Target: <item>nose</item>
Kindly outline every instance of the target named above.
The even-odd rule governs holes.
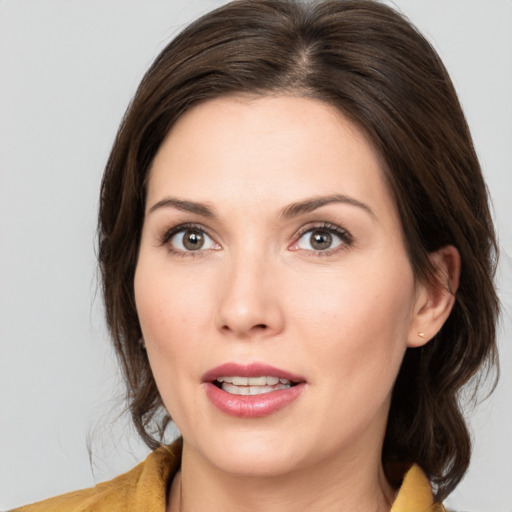
[[[215,319],[216,327],[224,333],[240,338],[265,337],[270,337],[281,332],[284,326],[284,316],[282,306],[282,297],[277,285],[278,268],[262,258],[258,258],[254,256],[242,255],[236,260],[228,262],[219,289],[219,299]]]

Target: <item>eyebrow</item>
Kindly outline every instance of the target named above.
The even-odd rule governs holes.
[[[352,197],[341,194],[334,194],[332,195],[315,197],[298,202],[293,203],[285,207],[281,213],[281,217],[288,218],[299,216],[313,211],[323,206],[335,203],[339,203],[346,204],[360,208],[369,214],[374,219],[378,218],[369,206],[362,202]]]
[[[161,208],[170,207],[186,212],[193,213],[209,218],[215,218],[216,216],[215,210],[211,207],[203,203],[167,197],[157,202],[149,210],[149,214]]]
[[[296,217],[313,211],[321,207],[334,203],[339,203],[346,204],[360,208],[369,214],[372,218],[376,219],[376,216],[369,206],[362,202],[352,197],[341,194],[335,194],[331,195],[315,197],[292,203],[284,208],[280,213],[280,217],[286,219]],[[155,203],[150,209],[148,213],[152,213],[161,208],[171,207],[181,211],[197,214],[207,218],[216,218],[217,216],[214,208],[204,203],[167,197]]]

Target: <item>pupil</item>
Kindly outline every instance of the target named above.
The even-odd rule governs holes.
[[[203,246],[204,242],[204,236],[200,232],[196,231],[188,231],[185,235],[183,241],[183,245],[189,250],[198,250]]]
[[[316,250],[323,250],[327,249],[331,246],[332,242],[332,236],[329,232],[323,231],[314,231],[311,235],[310,240],[311,246]]]

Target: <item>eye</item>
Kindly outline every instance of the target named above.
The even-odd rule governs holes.
[[[352,239],[348,232],[337,226],[324,225],[311,228],[303,232],[291,248],[293,250],[303,250],[328,253],[329,251],[351,245]]]
[[[164,236],[163,243],[168,245],[172,251],[185,253],[190,252],[197,252],[212,249],[218,249],[219,245],[203,230],[194,226],[182,226],[173,229]]]

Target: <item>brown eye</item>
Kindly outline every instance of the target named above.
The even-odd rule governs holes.
[[[203,246],[205,241],[204,236],[202,233],[196,230],[189,230],[184,232],[183,237],[183,246],[188,250],[193,251],[201,249]]]
[[[344,229],[333,224],[327,224],[324,226],[319,226],[303,231],[301,235],[291,247],[292,250],[300,250],[307,251],[321,255],[322,253],[331,254],[331,250],[346,248],[352,246],[352,237],[350,233]]]
[[[316,250],[322,251],[330,248],[332,244],[333,240],[332,234],[324,230],[316,230],[311,233],[310,238],[310,244],[313,249]]]
[[[170,249],[175,252],[185,253],[200,252],[211,249],[216,250],[220,248],[208,234],[200,228],[182,226],[177,228],[163,238],[163,244],[168,244]]]

